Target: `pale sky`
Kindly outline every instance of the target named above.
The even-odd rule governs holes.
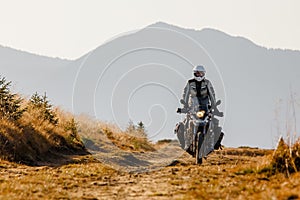
[[[228,0],[224,1],[216,0],[127,0],[28,0],[0,0],[0,45],[6,46],[48,56],[74,59],[79,57],[102,44],[107,40],[119,34],[133,30],[139,29],[156,22],[161,21],[182,27],[201,30],[203,28],[214,28],[232,35],[245,37],[260,45],[271,48],[295,49],[300,50],[300,0],[294,0]]]

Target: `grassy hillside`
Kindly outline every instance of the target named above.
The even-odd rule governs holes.
[[[112,144],[121,149],[127,151],[134,151],[138,152],[151,151],[155,150],[153,145],[149,142],[143,129],[139,129],[135,130],[136,126],[132,126],[130,130],[123,131],[113,124],[105,123],[100,122],[85,116],[79,116],[75,118],[72,114],[65,112],[61,109],[52,106],[46,95],[33,94],[30,99],[23,99],[17,94],[11,93],[10,88],[11,82],[7,82],[5,78],[0,78],[0,158],[11,161],[34,165],[39,163],[53,160],[56,162],[58,161],[54,159],[64,155],[77,154],[90,154],[85,146],[92,150],[108,139]]]
[[[8,116],[2,116],[0,120],[0,158],[12,161],[19,162],[31,165],[34,165],[41,161],[48,161],[55,157],[59,157],[60,154],[88,154],[77,132],[72,115],[65,113],[58,108],[54,109],[56,123],[44,118],[44,114],[42,108],[32,108],[29,102],[24,101],[21,106],[25,109],[19,119],[13,120],[6,117]]]

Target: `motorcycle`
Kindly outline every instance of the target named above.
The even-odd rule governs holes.
[[[214,117],[216,116],[223,117],[223,113],[218,111],[217,106],[221,104],[221,102],[219,99],[214,106],[202,105],[194,105],[189,108],[178,108],[176,113],[186,114],[186,117],[184,121],[177,124],[175,129],[175,133],[179,141],[181,148],[183,149],[193,156],[196,160],[196,164],[201,164],[203,159],[209,154],[218,149],[221,148],[221,142],[223,138],[224,134],[222,131],[221,127],[218,126],[219,120]],[[182,99],[181,104],[186,105]]]

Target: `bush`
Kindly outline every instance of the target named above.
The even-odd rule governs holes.
[[[47,120],[48,121],[52,124],[57,125],[58,123],[58,117],[57,119],[56,114],[53,110],[53,105],[51,105],[45,92],[44,96],[42,96],[37,93],[36,93],[31,96],[30,101],[28,107],[29,109],[33,109],[38,110],[41,116],[40,116],[43,120]]]
[[[2,119],[6,119],[11,121],[15,121],[19,119],[22,115],[25,110],[26,109],[22,109],[21,106],[22,99],[15,94],[10,91],[11,82],[7,82],[5,78],[3,77],[4,78],[0,78],[0,118]]]
[[[49,102],[46,95],[41,96],[36,93],[33,95],[29,101],[22,100],[18,95],[10,92],[10,86],[11,82],[6,82],[5,77],[0,80],[0,159],[4,159],[12,161],[21,162],[27,164],[34,165],[41,161],[46,161],[55,157],[60,157],[60,155],[77,153],[82,154],[87,153],[85,148],[77,132],[77,124],[71,114],[64,112],[57,108],[54,110],[52,105]],[[59,118],[60,123],[57,122]]]
[[[141,120],[137,125],[133,125],[135,124],[130,120],[126,129],[126,133],[127,133],[134,136],[143,138],[147,138],[147,133],[143,122]]]

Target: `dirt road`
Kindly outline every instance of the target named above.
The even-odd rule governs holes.
[[[269,160],[270,151],[265,150],[240,148],[236,149],[226,148],[225,150],[211,154],[200,166],[194,165],[194,159],[185,153],[165,167],[155,168],[151,171],[135,172],[137,168],[134,164],[125,170],[124,166],[120,166],[119,170],[113,169],[102,163],[93,156],[76,157],[70,164],[63,163],[57,166],[47,166],[31,167],[12,163],[5,161],[0,161],[0,199],[296,199],[300,197],[300,175],[298,172],[288,179],[282,174],[275,175],[269,177],[263,173],[257,173],[257,169]],[[155,158],[153,158],[144,163],[155,162]],[[139,160],[140,155],[136,155],[135,159]]]

